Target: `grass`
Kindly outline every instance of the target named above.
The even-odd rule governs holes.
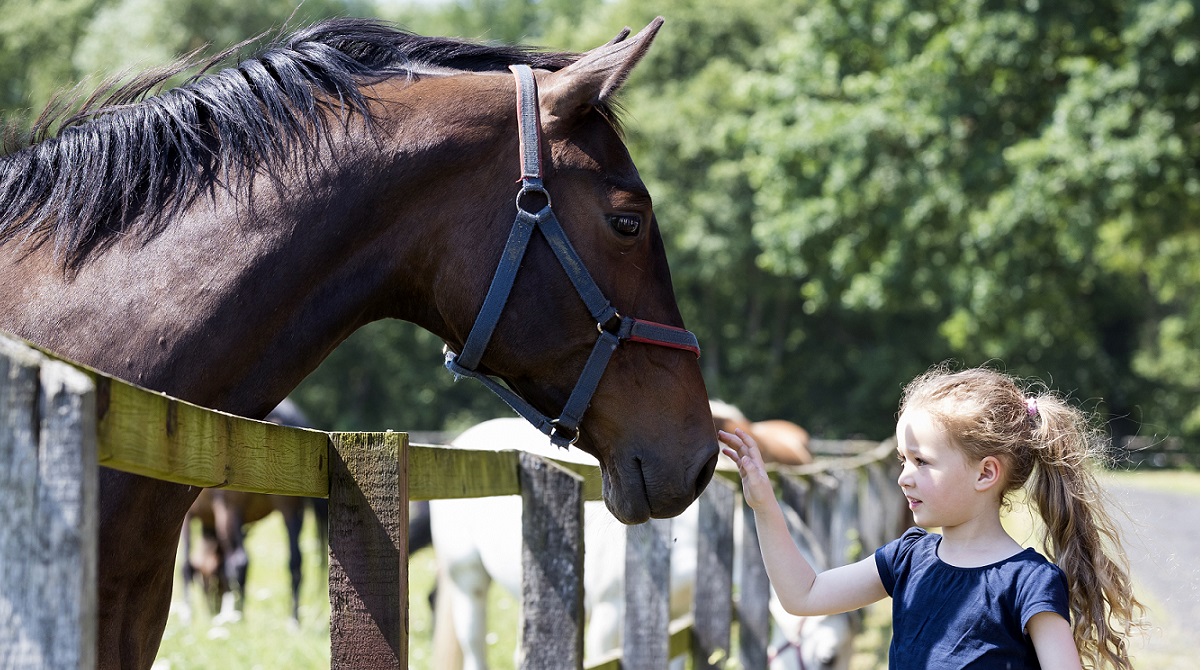
[[[177,579],[171,615],[154,670],[208,670],[212,668],[265,669],[323,669],[329,667],[329,647],[327,577],[311,519],[306,519],[302,541],[304,556],[300,625],[295,627],[288,621],[289,596],[286,535],[279,515],[273,515],[253,526],[246,542],[251,561],[245,617],[241,622],[214,627],[198,592],[189,593],[195,614],[190,624],[180,620],[177,603],[183,595]],[[434,581],[434,554],[428,548],[416,554],[410,562],[410,618],[409,666],[411,670],[432,670],[432,615],[427,598]],[[1179,631],[1169,624],[1150,628],[1146,636],[1131,640],[1134,667],[1162,670],[1194,670],[1199,666],[1198,631]],[[489,666],[501,670],[513,667],[518,601],[495,585],[489,592]],[[890,632],[890,601],[883,601],[867,609],[864,632],[857,638],[852,670],[874,670],[885,666]],[[1200,495],[1201,481],[1196,472],[1167,471],[1105,472],[1102,481],[1155,490]],[[1006,528],[1026,546],[1036,545],[1035,524],[1027,508],[1019,504],[1005,519]],[[1135,583],[1140,598],[1152,608],[1148,618],[1152,623],[1165,621],[1162,606]]]
[[[1120,471],[1104,471],[1099,478],[1102,483],[1119,483],[1126,486],[1154,491],[1192,495],[1197,496],[1201,490],[1201,474],[1195,471],[1177,470],[1144,470],[1138,471],[1122,470]]]
[[[329,668],[329,615],[327,566],[320,560],[325,549],[319,546],[312,517],[308,511],[302,534],[301,545],[303,558],[299,625],[294,625],[289,618],[291,596],[286,532],[281,515],[273,514],[250,527],[247,539],[247,549],[250,559],[244,617],[240,622],[215,626],[197,586],[187,593],[183,591],[177,567],[171,612],[153,670],[210,670],[217,668],[257,670]],[[191,623],[183,621],[180,604],[185,596],[193,606]]]

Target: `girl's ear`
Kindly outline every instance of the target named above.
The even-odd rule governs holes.
[[[1003,465],[999,458],[992,456],[987,456],[979,462],[977,469],[977,479],[975,483],[976,490],[981,491],[986,491],[1001,483],[1003,479]]]

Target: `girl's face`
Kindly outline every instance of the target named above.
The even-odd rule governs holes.
[[[908,409],[901,415],[896,430],[898,457],[902,464],[902,472],[898,480],[917,525],[924,527],[952,527],[970,520],[977,511],[975,483],[977,479],[977,473],[963,453],[929,414],[919,409]]]

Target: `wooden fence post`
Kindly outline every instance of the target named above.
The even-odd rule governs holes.
[[[670,614],[671,548],[671,519],[653,519],[645,523],[626,527],[626,544],[624,594],[625,599],[622,653],[622,666],[630,668],[667,668]]]
[[[559,670],[583,667],[583,480],[580,476],[537,456],[523,452],[519,453],[522,512],[522,617],[519,638],[521,653],[520,667],[529,670]]]
[[[96,629],[97,475],[95,390],[90,378],[69,366],[50,360],[22,344],[0,336],[0,509],[4,509],[4,523],[0,524],[0,654],[0,667],[18,670],[38,668],[91,670],[96,664]]]
[[[408,567],[407,544],[408,512],[407,470],[407,434],[389,433],[333,433],[330,437],[329,576],[331,655],[332,670],[372,670],[408,667]]]
[[[856,470],[839,470],[832,473],[837,482],[836,489],[836,511],[831,523],[830,534],[830,551],[828,555],[831,565],[840,566],[856,561],[863,552],[858,524],[859,518],[859,504],[860,472]]]
[[[734,564],[734,536],[735,493],[734,485],[721,477],[715,477],[699,499],[697,576],[705,576],[697,579],[694,607],[693,666],[699,670],[714,670],[725,667],[725,661],[729,658],[732,611],[732,579]]]

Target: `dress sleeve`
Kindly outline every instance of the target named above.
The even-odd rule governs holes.
[[[891,597],[902,567],[916,542],[927,534],[925,530],[918,528],[910,528],[900,537],[876,550],[874,556],[876,565],[880,578],[887,593]]]
[[[1070,622],[1070,612],[1066,576],[1060,568],[1053,563],[1047,562],[1022,582],[1022,586],[1019,593],[1019,606],[1022,630],[1025,631],[1030,618],[1042,612],[1054,612]]]

